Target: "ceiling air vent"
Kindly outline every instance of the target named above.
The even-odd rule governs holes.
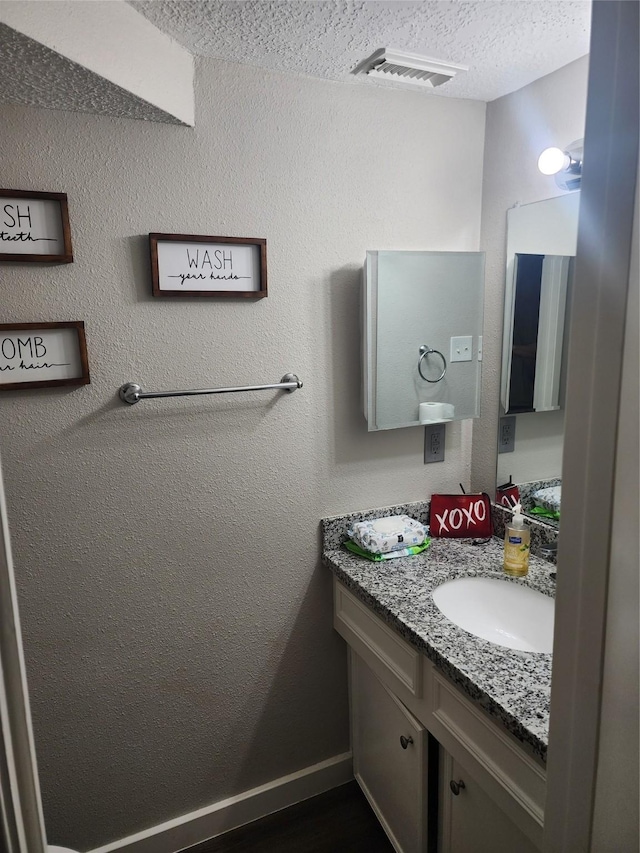
[[[372,78],[415,85],[428,88],[432,88],[442,85],[452,78],[460,71],[468,71],[468,67],[444,62],[413,54],[382,48],[358,65],[354,70],[353,74],[365,74]]]

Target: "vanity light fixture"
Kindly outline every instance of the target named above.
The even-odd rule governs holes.
[[[583,158],[583,139],[571,143],[565,150],[554,147],[547,148],[540,155],[538,159],[538,169],[542,174],[555,177],[555,181],[558,187],[565,190],[575,190],[580,189]]]

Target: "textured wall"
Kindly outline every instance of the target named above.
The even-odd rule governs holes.
[[[50,840],[83,849],[105,843],[340,753],[349,747],[344,646],[332,631],[330,575],[318,562],[320,516],[421,498],[470,480],[471,423],[449,425],[446,463],[423,466],[420,428],[368,434],[361,412],[358,319],[359,276],[366,248],[478,250],[485,105],[283,75],[205,60],[198,67],[196,129],[12,106],[0,108],[1,186],[68,192],[76,263],[65,266],[3,265],[0,281],[0,321],[85,319],[92,380],[84,389],[3,393],[1,441],[44,805]],[[269,297],[258,302],[151,299],[146,233],[151,230],[268,238]],[[277,381],[285,371],[297,372],[306,386],[292,395],[263,394],[144,402],[130,409],[115,400],[119,384],[132,379],[151,389]]]
[[[481,248],[486,252],[485,321],[483,348],[483,372],[482,417],[474,425],[472,487],[492,492],[496,484],[496,464],[506,257],[505,259],[507,210],[517,202],[524,204],[563,194],[552,179],[543,175],[537,170],[537,159],[541,151],[550,146],[562,147],[584,136],[588,57],[584,57],[510,95],[488,104],[484,164]],[[550,431],[547,417],[547,441],[562,442],[563,413],[557,412],[555,430]]]

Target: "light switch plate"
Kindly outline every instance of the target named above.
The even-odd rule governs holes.
[[[460,362],[471,361],[473,356],[472,345],[472,336],[457,336],[450,339],[450,362]]]

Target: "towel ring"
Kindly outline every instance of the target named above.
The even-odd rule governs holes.
[[[426,345],[422,345],[419,349],[420,355],[418,362],[418,370],[423,380],[433,384],[442,380],[445,376],[447,368],[447,363],[444,355],[440,352]],[[422,373],[422,360],[430,354],[436,354],[442,359],[443,367],[440,376],[436,379],[429,379]]]

